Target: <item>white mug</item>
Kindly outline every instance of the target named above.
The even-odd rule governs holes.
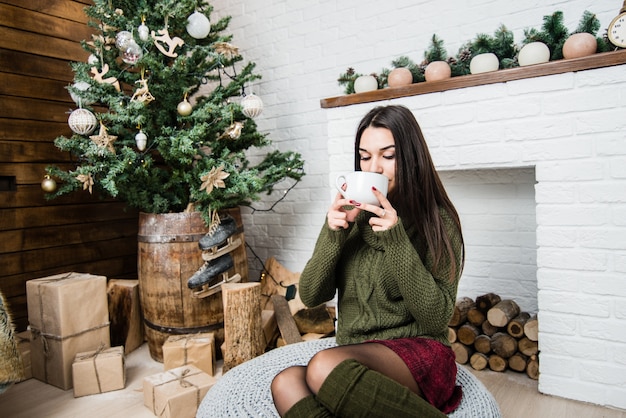
[[[388,189],[388,185],[389,179],[385,176],[379,173],[358,171],[348,173],[339,175],[336,179],[336,188],[341,193],[344,198],[352,200],[359,203],[365,203],[378,206],[381,204],[371,190],[373,186],[386,197]],[[345,191],[341,188],[345,183]]]

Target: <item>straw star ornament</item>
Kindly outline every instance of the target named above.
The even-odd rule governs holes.
[[[226,186],[223,180],[229,177],[230,173],[223,171],[224,167],[220,166],[221,167],[213,167],[210,172],[204,175],[200,178],[203,182],[199,190],[205,190],[207,194],[210,194],[214,188],[225,188]]]
[[[108,134],[107,129],[101,121],[100,126],[99,134],[90,136],[91,140],[98,146],[102,148],[106,148],[110,150],[114,154],[116,153],[113,144],[117,138],[117,136],[113,136]]]

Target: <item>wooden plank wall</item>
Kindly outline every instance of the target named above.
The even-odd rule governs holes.
[[[77,108],[65,88],[73,82],[73,73],[68,62],[86,60],[88,55],[78,43],[84,39],[89,39],[93,29],[88,26],[84,8],[90,0],[0,0],[0,288],[11,310],[16,327],[20,332],[28,325],[25,286],[27,280],[72,271],[104,275],[110,278],[136,278],[137,264],[137,211],[126,209],[125,204],[84,192],[64,196],[54,200],[46,200],[40,185],[47,165],[54,164],[70,167],[71,155],[59,151],[52,142],[58,135],[72,135],[67,122],[69,111]]]

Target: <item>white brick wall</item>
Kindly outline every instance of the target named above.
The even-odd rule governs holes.
[[[541,375],[538,388],[544,393],[626,409],[626,171],[626,65],[463,89],[393,100],[412,108],[422,126],[437,165],[463,217],[469,257],[459,293],[474,296],[488,290],[521,299],[523,308],[540,312]],[[353,133],[359,118],[375,104],[365,104],[333,109],[321,109],[318,100],[343,94],[335,79],[350,66],[363,73],[377,72],[402,54],[420,62],[434,32],[443,39],[449,54],[454,55],[461,44],[481,32],[491,33],[503,23],[521,40],[524,28],[540,26],[543,16],[561,9],[568,27],[575,28],[584,10],[595,12],[605,28],[622,4],[615,1],[584,1],[506,2],[487,0],[465,2],[463,8],[454,0],[397,1],[382,4],[371,0],[326,1],[322,0],[216,0],[214,17],[233,15],[230,29],[245,58],[256,62],[263,80],[247,88],[262,97],[266,108],[257,121],[261,130],[269,132],[278,148],[300,151],[306,160],[306,177],[272,212],[243,210],[247,242],[263,260],[272,255],[293,271],[300,271],[311,252],[331,196],[331,181],[338,172],[351,169]],[[251,258],[251,276],[257,276],[261,266]],[[280,194],[254,204],[264,208]],[[480,212],[481,199],[490,204]]]

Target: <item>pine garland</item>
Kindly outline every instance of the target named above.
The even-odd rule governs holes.
[[[517,59],[521,46],[536,41],[545,43],[551,51],[551,60],[563,59],[562,49],[565,42],[571,34],[585,32],[596,36],[598,46],[597,52],[606,52],[614,49],[606,37],[599,37],[595,35],[600,27],[600,23],[596,15],[588,11],[584,12],[576,29],[571,33],[563,23],[563,14],[560,10],[544,17],[541,29],[531,28],[524,30],[524,37],[519,46],[515,43],[513,33],[502,25],[494,32],[493,36],[483,33],[477,34],[475,38],[464,43],[459,49],[456,55],[448,57],[444,45],[444,41],[435,34],[431,37],[430,44],[424,55],[424,59],[417,67],[408,56],[402,56],[391,62],[393,68],[404,67],[409,68],[413,75],[413,84],[425,81],[423,74],[428,63],[435,61],[447,61],[451,68],[452,77],[470,74],[469,66],[472,58],[478,54],[492,52],[498,57],[501,69],[519,66]],[[350,67],[351,76],[341,75],[338,81],[340,85],[344,85],[346,94],[354,94],[354,81],[360,74]],[[387,87],[387,77],[391,69],[385,67],[380,71],[379,82],[379,88]]]

